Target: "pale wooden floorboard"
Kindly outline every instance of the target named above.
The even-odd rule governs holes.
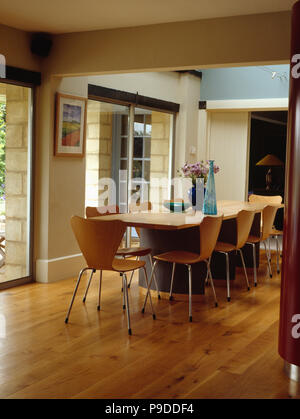
[[[206,295],[193,304],[193,323],[188,323],[188,302],[153,299],[157,319],[153,321],[148,304],[145,315],[140,314],[144,296],[140,294],[136,276],[129,292],[133,336],[128,336],[126,316],[122,309],[121,279],[116,273],[105,273],[103,280],[101,312],[97,311],[99,273],[93,280],[86,303],[82,303],[86,282],[84,278],[67,325],[64,320],[76,280],[71,279],[51,284],[32,284],[0,292],[0,313],[6,317],[6,336],[0,339],[0,398],[217,398],[280,398],[299,397],[298,385],[287,378],[283,371],[283,362],[277,352],[280,287],[280,275],[274,275],[272,279],[268,278],[263,256],[258,278],[259,286],[247,291],[241,270],[232,286],[232,302],[226,302],[226,281],[215,281],[219,307],[214,307],[211,290],[207,288]],[[252,272],[249,268],[249,277],[253,285]]]

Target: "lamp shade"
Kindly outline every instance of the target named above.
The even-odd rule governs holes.
[[[283,166],[284,164],[279,158],[272,154],[268,154],[262,159],[256,163],[256,166]]]

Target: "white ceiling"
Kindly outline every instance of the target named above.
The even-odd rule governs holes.
[[[285,11],[290,10],[296,0],[0,0],[0,24],[28,31],[33,31],[55,33],[77,32],[113,28],[138,26],[162,23],[194,20],[217,17],[234,16],[261,13]]]

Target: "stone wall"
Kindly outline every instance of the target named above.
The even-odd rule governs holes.
[[[87,129],[86,152],[86,205],[93,206],[104,205],[108,204],[107,199],[103,200],[99,199],[99,194],[98,181],[102,178],[111,178],[112,158],[112,105],[108,103],[89,101],[87,111]]]
[[[28,254],[29,250],[27,236],[28,214],[28,193],[27,189],[28,183],[27,179],[28,169],[28,126],[29,104],[30,99],[29,94],[30,90],[28,88],[11,85],[6,85],[6,107],[7,111],[6,132],[6,172],[5,193],[6,197],[5,204],[5,245],[6,261],[5,266],[1,269],[0,278],[1,282],[17,279],[29,275],[28,262]]]
[[[150,174],[150,200],[155,210],[165,210],[162,204],[165,199],[168,199],[168,185],[167,180],[169,172],[169,161],[170,139],[170,132],[172,117],[170,114],[152,111],[152,126],[151,149]]]

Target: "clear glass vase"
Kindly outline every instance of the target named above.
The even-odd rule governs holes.
[[[203,206],[202,210],[204,214],[209,215],[217,215],[217,210],[216,193],[215,189],[214,170],[214,160],[209,160],[209,170],[204,200]]]

